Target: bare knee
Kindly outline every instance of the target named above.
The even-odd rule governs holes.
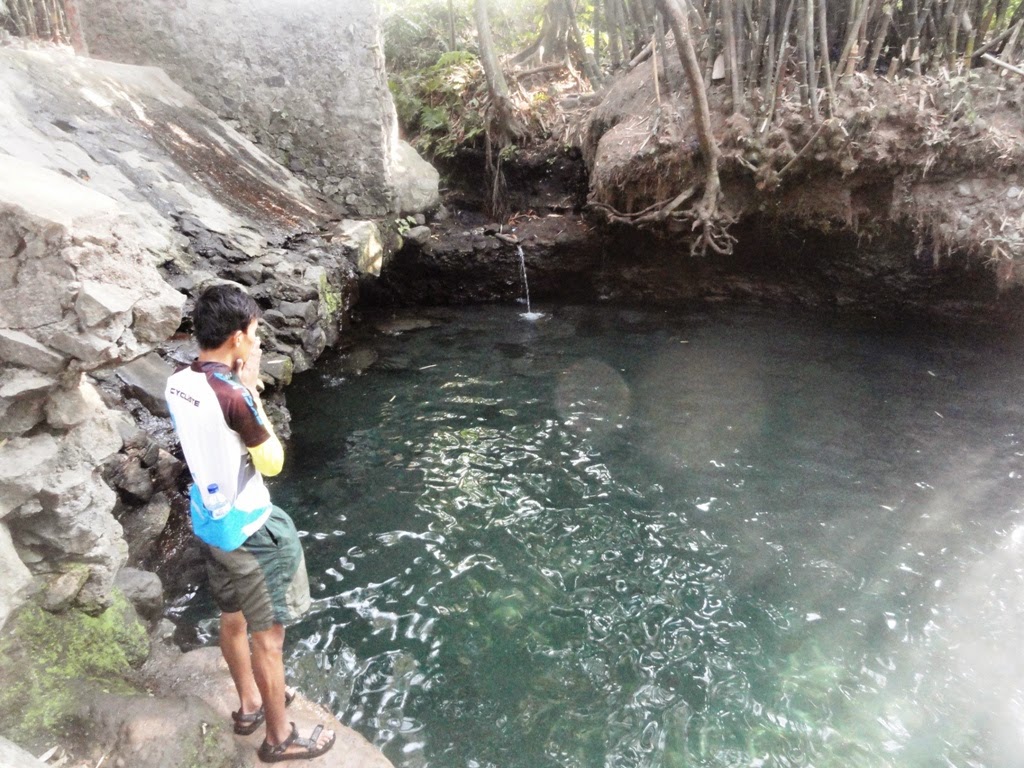
[[[270,629],[252,633],[253,653],[272,655],[282,655],[285,634],[283,625],[275,624]]]
[[[220,617],[220,626],[221,636],[232,636],[245,635],[247,632],[247,623],[242,612],[222,613]]]

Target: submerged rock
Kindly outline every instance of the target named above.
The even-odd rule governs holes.
[[[437,322],[426,318],[402,317],[394,317],[396,318],[384,319],[374,322],[374,328],[381,333],[389,335],[400,335],[408,332],[430,328],[437,326]]]

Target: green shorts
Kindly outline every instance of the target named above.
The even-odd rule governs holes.
[[[309,609],[311,602],[303,552],[294,523],[283,510],[273,506],[271,514],[264,525],[247,539],[237,550],[227,551],[199,542],[206,564],[211,592],[220,610],[227,613],[241,612],[251,631],[266,631],[276,624],[284,625],[298,619]]]

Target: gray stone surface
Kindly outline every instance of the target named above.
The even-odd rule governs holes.
[[[377,0],[205,0],[181,0],[172,4],[158,0],[80,0],[90,54],[125,63],[157,65],[219,116],[236,120],[241,130],[284,166],[296,172],[351,214],[371,217],[396,210],[396,197],[405,205],[424,205],[437,196],[437,183],[411,149],[399,149],[396,114],[388,87],[382,46],[380,9]]]
[[[57,372],[64,368],[67,362],[67,358],[48,348],[26,333],[12,328],[0,328],[0,359],[12,364],[44,372]],[[10,302],[17,301],[13,297],[6,300]]]
[[[114,578],[125,562],[128,552],[122,529],[112,514],[116,498],[114,492],[101,479],[98,472],[93,472],[81,483],[46,487],[39,497],[42,509],[39,513],[19,522],[18,531],[20,542],[32,549],[42,548],[55,553],[51,560],[33,567],[42,570],[64,569],[75,564],[82,564],[88,569],[89,579],[77,596],[77,602],[90,608],[108,604]]]
[[[108,757],[110,765],[137,768],[186,768],[191,765],[207,768],[234,768],[245,764],[241,748],[233,740],[228,723],[231,719],[221,717],[206,703],[194,696],[158,698],[142,695],[96,694],[83,699],[77,717],[89,728],[90,738],[99,753]]]
[[[113,472],[111,478],[115,488],[132,504],[144,504],[153,496],[154,487],[149,470],[143,467],[138,459],[127,456],[122,456],[118,465]]]
[[[12,546],[0,547],[0,573],[54,574],[81,568],[88,578],[74,600],[92,611],[102,607],[129,550],[113,512],[118,499],[98,469],[128,441],[133,450],[144,450],[149,438],[124,418],[113,420],[108,410],[118,399],[106,387],[117,380],[101,371],[142,359],[132,370],[134,392],[158,413],[163,409],[163,384],[169,369],[144,356],[178,329],[186,294],[235,270],[240,274],[274,279],[252,286],[267,306],[289,301],[316,310],[315,329],[307,329],[307,346],[317,353],[338,329],[347,300],[342,288],[356,280],[344,246],[314,242],[303,254],[269,247],[300,233],[317,232],[319,221],[338,216],[333,207],[320,203],[310,189],[157,70],[75,57],[59,47],[0,47],[0,518]],[[148,468],[154,489],[176,490],[183,464],[160,448]],[[168,512],[165,501],[146,505],[145,538]],[[312,361],[298,334],[286,344],[307,367]],[[157,270],[162,264],[183,278],[172,287]],[[105,406],[89,378],[105,377]]]

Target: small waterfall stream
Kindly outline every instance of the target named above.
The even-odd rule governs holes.
[[[527,311],[521,315],[524,319],[533,321],[543,316],[543,313],[536,313],[532,312],[528,280],[525,262],[525,257],[523,249],[521,245],[517,245],[517,252],[519,257],[520,269],[524,291]]]

